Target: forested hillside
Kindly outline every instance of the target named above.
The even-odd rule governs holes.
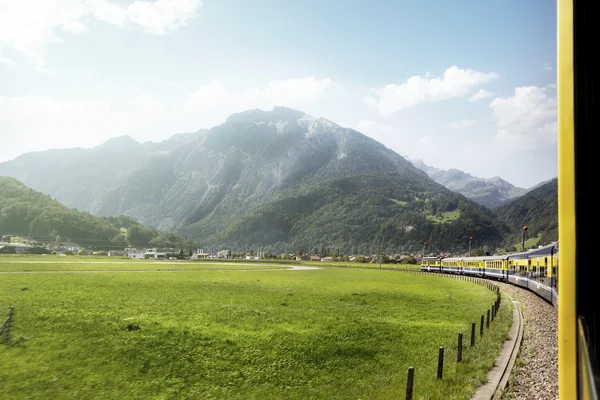
[[[86,247],[99,249],[122,248],[129,246],[156,246],[161,247],[182,246],[186,244],[183,239],[171,233],[164,233],[152,228],[140,225],[135,219],[123,215],[116,217],[96,217],[87,212],[83,212],[69,208],[52,199],[49,195],[45,195],[27,187],[16,179],[7,177],[0,177],[0,232],[4,235],[16,235],[43,243],[55,241],[57,236],[63,241],[73,242]]]
[[[498,220],[508,228],[506,236],[506,246],[510,246],[522,242],[522,228],[527,225],[526,239],[536,239],[528,241],[534,245],[538,245],[547,244],[558,239],[558,179],[554,179],[532,190],[523,196],[497,209],[497,214]]]

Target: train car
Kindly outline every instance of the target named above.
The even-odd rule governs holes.
[[[423,257],[421,263],[421,270],[424,271],[430,272],[431,271],[437,272],[441,272],[441,257]]]
[[[483,257],[484,267],[484,271],[483,276],[489,278],[500,280],[506,280],[508,275],[507,262],[508,256],[504,255],[498,255],[496,256],[489,256]]]
[[[552,244],[530,251],[528,258],[527,284],[529,289],[537,293],[539,296],[556,305],[558,302],[558,294],[554,286],[554,276],[557,272],[558,267],[554,254],[558,252],[558,243],[552,243]]]
[[[454,258],[443,258],[441,261],[442,268],[442,272],[449,273],[458,274],[462,274],[464,265],[463,264],[463,257],[456,257]]]
[[[528,283],[527,274],[529,269],[529,265],[528,252],[524,252],[516,253],[508,255],[507,259],[508,273],[508,282],[528,289]]]

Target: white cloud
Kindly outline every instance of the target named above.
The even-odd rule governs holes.
[[[136,106],[140,110],[147,112],[162,112],[163,108],[162,104],[159,99],[152,95],[148,94],[142,94],[132,100],[132,104]]]
[[[374,121],[368,120],[361,120],[355,125],[354,129],[370,137],[383,144],[390,142],[394,129],[391,125],[380,123]]]
[[[227,88],[219,81],[213,81],[203,85],[188,97],[184,106],[186,111],[196,114],[201,114],[210,121],[211,126],[224,121],[226,117],[233,113],[243,110],[258,108],[263,109],[270,109],[274,106],[285,106],[293,108],[303,109],[310,105],[329,89],[337,85],[329,79],[320,80],[313,77],[290,79],[270,82],[265,88],[251,88],[240,91],[232,91]]]
[[[82,22],[78,21],[70,21],[63,24],[62,28],[67,31],[77,34],[85,34],[89,33],[87,26],[85,26]]]
[[[546,71],[551,71],[553,70],[552,66],[548,63],[544,63],[543,65],[543,69]]]
[[[473,102],[494,96],[494,93],[486,91],[487,90],[481,89],[480,90],[469,98],[469,101]]]
[[[165,34],[185,25],[192,19],[196,17],[197,10],[200,4],[200,0],[158,0],[154,2],[142,1],[137,0],[132,4],[128,6],[126,12],[129,19],[134,23],[145,28],[147,32],[158,35]]]
[[[195,17],[201,4],[201,0],[158,0],[154,2],[136,0],[131,4],[124,6],[104,0],[0,0],[0,44],[6,43],[30,59],[39,70],[45,68],[45,54],[47,46],[52,43],[59,43],[63,40],[57,29],[73,34],[90,33],[85,23],[90,16],[105,22],[122,27],[130,25],[142,27],[148,33],[158,35],[165,34],[186,24]]]
[[[473,126],[477,123],[476,122],[475,120],[466,119],[462,119],[458,121],[454,121],[447,124],[447,127],[452,130],[462,130]]]
[[[494,143],[509,151],[515,152],[526,151],[534,149],[555,147],[557,143],[557,97],[547,88],[530,86],[516,88],[513,96],[494,99],[490,105],[496,120],[498,128],[497,134],[494,138]]]
[[[427,136],[420,138],[418,143],[421,145],[428,146],[429,146],[433,145],[434,141],[432,137],[430,136]]]
[[[357,123],[357,128],[355,129],[363,133],[368,133],[371,131],[378,131],[386,133],[393,133],[393,127],[389,125],[376,122],[368,120],[362,120]]]
[[[389,84],[381,88],[373,90],[378,97],[376,101],[376,106],[381,115],[388,116],[404,109],[428,102],[434,102],[452,98],[456,98],[465,96],[475,87],[490,81],[497,77],[497,73],[484,73],[472,70],[460,69],[454,66],[447,69],[444,73],[442,78],[430,78],[427,74],[425,77],[415,76],[408,78],[406,82],[399,84]],[[364,99],[373,106],[373,100],[370,96]]]
[[[53,148],[96,145],[97,135],[103,130],[112,128],[107,118],[111,118],[110,108],[106,105],[91,101],[84,101],[62,100],[39,96],[0,97],[0,107],[3,111],[0,115],[0,129],[2,133],[4,144],[0,149],[0,160],[13,157],[17,154],[27,151],[38,151]]]
[[[16,65],[14,61],[11,59],[4,57],[0,57],[0,64],[2,64],[7,65],[13,67]]]

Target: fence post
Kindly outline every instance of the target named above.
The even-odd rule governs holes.
[[[471,337],[470,346],[473,347],[475,343],[475,327],[477,325],[473,322],[471,325]]]
[[[460,331],[458,334],[458,345],[457,358],[457,362],[461,362],[462,360],[462,349],[463,335]]]
[[[442,347],[439,348],[438,361],[437,379],[442,379],[443,373],[444,350],[444,349],[443,345]]]
[[[488,308],[487,312],[486,325],[486,329],[489,329],[490,317],[490,311]]]
[[[10,306],[9,309],[8,317],[5,324],[5,340],[6,344],[8,344],[10,340],[10,331],[14,309],[14,306]]]
[[[484,329],[484,317],[482,314],[481,318],[480,327],[480,335],[483,335]]]
[[[495,320],[494,319],[495,313],[495,304],[492,304],[491,313],[491,321]]]
[[[406,400],[411,400],[413,399],[413,395],[414,375],[414,367],[412,366],[408,368],[407,386],[406,391]]]

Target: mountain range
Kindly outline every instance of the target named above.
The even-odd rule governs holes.
[[[403,156],[419,169],[425,172],[435,181],[454,191],[462,194],[468,198],[478,203],[490,208],[495,208],[523,195],[538,185],[528,189],[517,187],[499,177],[485,178],[475,177],[457,169],[451,169],[445,170],[426,165],[421,159],[413,159]]]
[[[251,110],[231,115],[224,123],[209,130],[177,135],[160,143],[140,143],[127,136],[113,139],[93,149],[52,150],[25,154],[11,161],[0,163],[0,175],[13,177],[66,205],[102,217],[126,215],[146,225],[192,239],[201,246],[217,246],[241,250],[259,247],[266,251],[295,251],[299,247],[311,250],[325,247],[352,254],[422,250],[425,242],[430,250],[456,250],[467,246],[469,236],[476,235],[479,244],[495,248],[503,243],[509,228],[488,208],[432,179],[428,174],[382,144],[355,130],[342,127],[329,120],[310,116],[300,111],[276,106],[272,111]],[[506,185],[505,195],[515,197],[519,190]]]

